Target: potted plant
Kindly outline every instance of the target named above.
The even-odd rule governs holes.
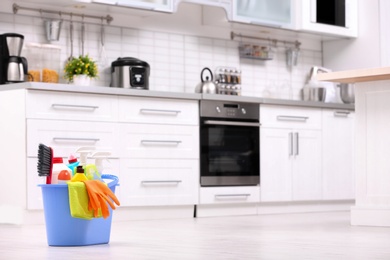
[[[96,62],[94,61],[87,55],[83,56],[81,54],[78,58],[74,58],[67,62],[67,63],[64,70],[65,74],[64,76],[69,82],[73,82],[76,85],[89,85],[90,79],[92,78],[96,78],[98,74],[98,70]]]

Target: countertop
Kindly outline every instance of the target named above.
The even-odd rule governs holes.
[[[381,67],[379,68],[372,68],[352,70],[341,71],[317,74],[317,80],[322,81],[327,81],[345,83],[367,82],[369,81],[390,80],[390,67]]]
[[[354,104],[332,103],[296,100],[278,99],[256,97],[242,96],[219,95],[213,94],[186,93],[182,92],[170,92],[160,91],[114,88],[102,86],[79,86],[67,84],[40,83],[34,82],[27,82],[25,83],[10,84],[4,85],[0,85],[0,91],[6,90],[25,89],[51,91],[55,91],[85,93],[97,94],[116,95],[127,96],[150,97],[181,99],[194,100],[217,100],[239,102],[245,102],[262,104],[277,105],[293,106],[308,107],[337,109],[354,110]]]

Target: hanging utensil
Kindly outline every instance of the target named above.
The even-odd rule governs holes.
[[[71,16],[70,25],[70,56],[68,57],[68,61],[70,61],[74,58],[73,55],[73,29],[74,31],[73,25],[73,21]]]
[[[107,59],[105,49],[105,30],[103,22],[103,18],[102,20],[101,29],[100,33],[101,45],[99,56],[99,64],[103,66],[103,67],[106,66],[107,62]]]
[[[83,17],[81,29],[81,42],[82,48],[81,55],[84,56],[84,50],[85,34],[85,30],[84,15]]]

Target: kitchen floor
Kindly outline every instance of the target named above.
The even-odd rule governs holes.
[[[350,212],[332,212],[330,213],[312,213],[227,217],[200,218],[194,219],[180,219],[115,222],[115,214],[111,232],[110,244],[102,245],[75,247],[48,247],[46,240],[45,226],[41,225],[16,226],[12,225],[0,225],[0,259],[149,259],[321,259],[390,259],[390,228],[374,227],[363,227],[349,226]]]

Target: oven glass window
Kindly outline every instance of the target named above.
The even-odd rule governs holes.
[[[201,168],[202,176],[259,176],[259,128],[257,127],[230,126],[212,125],[204,125],[201,129]]]

